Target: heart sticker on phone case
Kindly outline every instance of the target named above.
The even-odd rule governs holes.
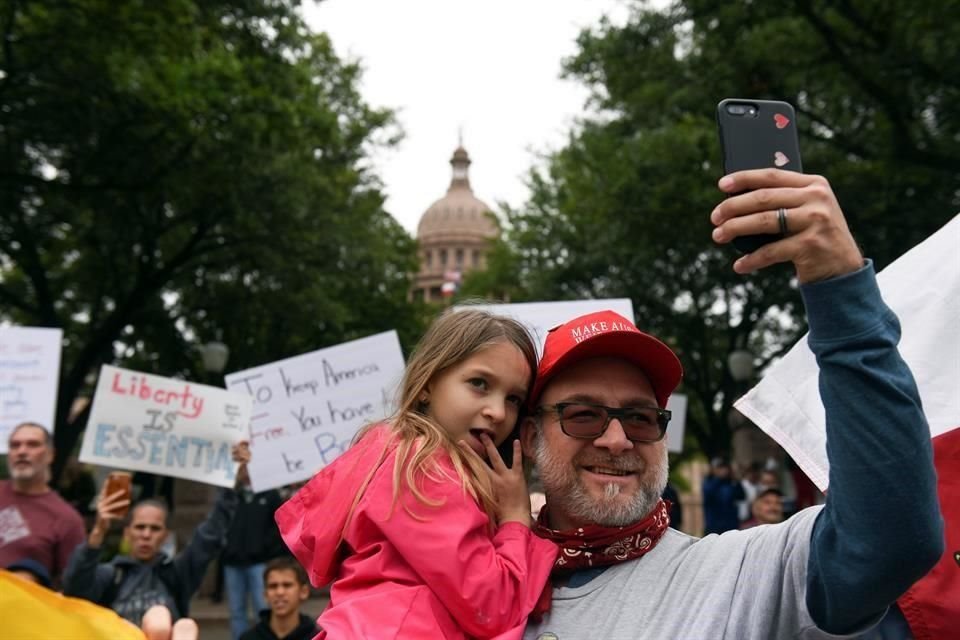
[[[790,124],[790,119],[779,113],[775,113],[774,118],[775,124],[777,129],[783,129]]]
[[[777,151],[774,155],[774,163],[776,167],[782,167],[790,162],[790,160],[783,152]]]

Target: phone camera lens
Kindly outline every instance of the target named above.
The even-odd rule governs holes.
[[[733,115],[743,115],[746,111],[746,107],[742,105],[729,105],[728,108],[728,112]]]

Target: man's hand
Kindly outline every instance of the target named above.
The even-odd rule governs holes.
[[[249,446],[249,442],[245,440],[232,444],[231,451],[232,460],[243,465],[247,464],[251,459],[251,452]]]
[[[531,514],[531,503],[523,471],[521,446],[519,440],[513,441],[513,467],[507,467],[493,442],[487,434],[481,434],[481,439],[490,461],[490,467],[483,463],[488,472],[495,495],[498,524],[513,521],[530,527],[532,519]],[[461,440],[461,447],[467,454],[480,458],[470,446]]]
[[[102,545],[103,541],[113,522],[122,519],[126,509],[131,504],[126,492],[122,489],[109,495],[104,495],[106,484],[104,484],[98,497],[96,517],[94,525],[88,537],[88,545],[92,548],[98,548]]]
[[[251,453],[248,441],[244,440],[231,446],[231,452],[232,460],[240,465],[237,470],[236,479],[234,487],[238,490],[246,484],[249,480],[247,465],[251,459]]]
[[[784,208],[788,232],[786,236],[738,259],[734,264],[734,270],[741,274],[753,272],[775,263],[793,262],[800,283],[816,282],[855,271],[863,267],[863,257],[852,236],[829,182],[824,177],[774,169],[759,169],[733,173],[721,178],[719,188],[726,193],[741,193],[720,203],[711,214],[711,220],[716,226],[713,232],[714,241],[723,245],[740,236],[758,234],[780,234],[778,210]]]

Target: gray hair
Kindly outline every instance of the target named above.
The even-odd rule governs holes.
[[[39,428],[43,433],[45,447],[53,448],[53,440],[51,432],[44,426],[38,423],[30,421],[26,421],[18,424],[11,430],[9,438],[12,438],[18,430],[28,427]]]

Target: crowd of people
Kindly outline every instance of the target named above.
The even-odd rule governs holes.
[[[284,548],[273,515],[282,500],[278,491],[252,493],[246,468],[251,453],[245,441],[233,447],[233,460],[239,463],[236,488],[220,490],[212,510],[180,551],[168,556],[163,550],[170,531],[170,508],[161,498],[142,498],[132,505],[123,490],[107,496],[105,482],[95,502],[93,523],[88,533],[78,508],[65,500],[48,482],[54,453],[51,434],[39,424],[26,422],[12,428],[8,442],[8,468],[10,479],[0,481],[0,568],[37,585],[111,609],[124,619],[142,628],[148,637],[196,638],[197,626],[189,618],[190,603],[212,562],[219,558],[225,569],[230,604],[232,637],[307,639],[317,634],[313,619],[300,613],[300,605],[310,593],[305,573]],[[121,548],[126,549],[105,562],[105,541],[116,523],[122,523]],[[249,619],[246,600],[251,599],[256,622]]]
[[[11,532],[0,547],[3,565],[63,588],[65,593],[94,601],[159,634],[196,634],[196,627],[174,628],[189,615],[190,598],[227,539],[239,540],[225,563],[227,589],[255,592],[247,570],[262,576],[265,609],[243,638],[485,638],[542,640],[550,638],[757,638],[910,637],[897,599],[940,560],[944,542],[929,432],[913,377],[897,350],[900,325],[879,294],[872,263],[861,254],[826,179],[775,169],[726,175],[718,186],[728,196],[710,215],[718,244],[745,235],[778,234],[778,240],[736,260],[734,270],[742,275],[779,263],[793,263],[807,313],[810,347],[817,359],[829,447],[830,490],[823,504],[801,508],[784,520],[780,484],[760,477],[735,478],[728,461],[715,459],[703,488],[707,535],[695,538],[672,527],[667,491],[668,463],[665,435],[673,417],[666,403],[683,379],[680,359],[668,345],[610,310],[571,319],[548,332],[540,359],[526,329],[514,320],[473,308],[446,311],[434,322],[411,355],[400,386],[398,409],[389,420],[364,427],[350,448],[279,507],[274,514],[280,536],[297,561],[247,553],[244,532],[231,530],[244,488],[221,490],[212,511],[183,548],[171,557],[159,551],[169,529],[169,510],[150,498],[133,505],[123,527],[130,553],[102,562],[103,541],[128,499],[101,490],[92,529],[86,534],[77,515],[46,485],[52,452],[49,435],[35,425],[20,425],[10,436],[11,483],[0,486],[0,509]],[[308,582],[330,586],[330,603],[316,622],[298,610],[309,593]],[[523,460],[536,468],[545,502],[533,519]],[[266,505],[247,492],[248,517],[265,523]],[[250,449],[234,447],[241,485]]]
[[[776,524],[803,508],[796,497],[796,492],[788,499],[775,464],[770,460],[767,466],[755,461],[741,474],[736,474],[732,466],[725,458],[716,457],[711,460],[710,469],[702,484],[702,493],[704,520],[704,534],[721,533],[731,530],[748,528],[762,524]],[[812,506],[812,502],[803,506]]]

